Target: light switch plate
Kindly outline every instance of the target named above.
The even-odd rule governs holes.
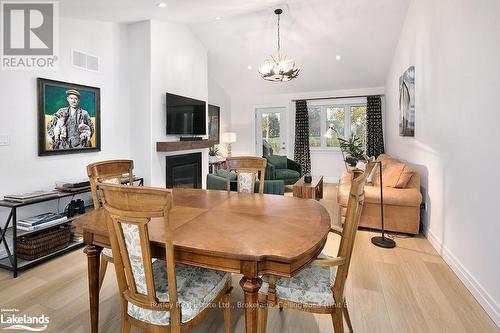
[[[10,135],[8,134],[0,134],[0,146],[6,146],[10,145]]]

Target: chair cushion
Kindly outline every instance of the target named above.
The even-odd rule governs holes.
[[[239,172],[237,176],[238,182],[238,191],[242,193],[254,193],[255,187],[255,181],[256,175],[253,173],[243,172]]]
[[[337,266],[318,266],[310,265],[295,276],[291,278],[281,277],[276,277],[276,298],[291,301],[297,303],[313,306],[331,306],[335,304],[331,288],[335,280],[337,270]],[[267,296],[269,286],[268,281],[268,277],[264,276],[262,286],[258,292]],[[318,258],[329,258],[328,256],[321,254]]]
[[[277,169],[287,169],[287,157],[285,156],[276,155],[272,155],[270,156],[266,156],[266,159]]]
[[[275,173],[276,175],[276,179],[296,179],[300,178],[300,173],[294,170],[286,169],[276,169]]]
[[[227,179],[227,174],[228,174],[227,170],[218,170],[216,173],[217,176],[222,177],[225,179]],[[230,181],[235,181],[237,180],[237,176],[235,172],[230,172]]]
[[[224,287],[231,279],[231,274],[219,271],[212,270],[180,264],[176,264],[176,270],[178,301],[181,305],[182,323],[190,321],[212,302],[217,295],[222,291]],[[128,314],[136,319],[153,324],[166,326],[170,324],[170,312],[145,309],[130,303],[128,305]],[[166,267],[165,261],[161,260],[156,260],[153,264],[153,271],[157,298],[162,302],[166,302],[169,300]]]

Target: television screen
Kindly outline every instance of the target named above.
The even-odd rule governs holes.
[[[177,95],[166,93],[166,113],[167,117],[166,124],[167,122],[166,130],[167,134],[190,135],[206,135],[206,102]]]

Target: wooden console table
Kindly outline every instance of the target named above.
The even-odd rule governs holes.
[[[319,255],[326,242],[330,226],[330,218],[325,208],[316,201],[273,195],[248,194],[233,192],[193,189],[173,189],[174,206],[170,214],[173,230],[173,237],[176,262],[235,273],[243,274],[240,285],[244,291],[245,307],[246,332],[257,333],[257,306],[258,292],[262,284],[261,275],[270,274],[289,277],[295,275]],[[91,332],[96,333],[98,329],[99,295],[99,266],[100,254],[103,247],[110,247],[107,223],[108,214],[101,208],[82,216],[75,221],[77,232],[82,233],[87,246],[85,250],[88,260]],[[153,219],[149,224],[150,245],[153,257],[163,259],[165,255],[165,247],[163,231],[163,221]],[[307,229],[303,226],[307,219]]]

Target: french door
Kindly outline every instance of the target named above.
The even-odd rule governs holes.
[[[263,146],[266,141],[272,148],[274,155],[287,155],[287,130],[286,107],[265,107],[263,108],[256,108],[255,120],[256,136],[256,152],[257,156],[263,156]]]

